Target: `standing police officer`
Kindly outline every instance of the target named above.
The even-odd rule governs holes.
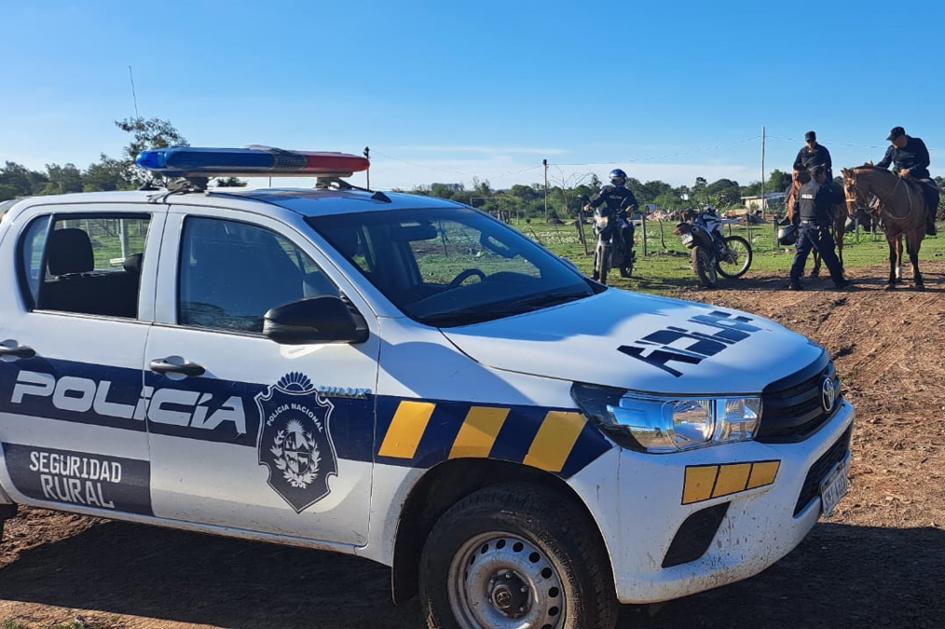
[[[816,166],[812,172],[812,179],[801,187],[798,194],[796,218],[799,222],[796,254],[790,272],[790,290],[803,290],[800,281],[808,257],[813,247],[818,251],[829,270],[835,285],[838,289],[846,288],[852,283],[844,278],[842,268],[835,251],[835,242],[830,232],[830,211],[833,205],[842,201],[842,193],[835,192],[827,183],[827,169],[822,166]]]
[[[930,158],[928,150],[924,142],[920,138],[908,136],[903,127],[897,126],[892,129],[887,139],[891,144],[888,148],[882,160],[875,165],[886,170],[892,163],[901,177],[917,180],[926,180],[931,178],[928,168],[930,164]],[[936,234],[935,221],[939,199],[939,193],[937,189],[928,185],[921,186],[926,194],[927,207],[929,211],[927,227],[927,234],[932,236]]]
[[[832,160],[829,152],[827,148],[817,142],[816,132],[812,130],[805,133],[805,139],[806,145],[798,153],[793,166],[794,171],[806,170],[810,170],[819,166],[824,167],[826,170],[828,185],[832,180]]]
[[[632,214],[638,210],[638,203],[633,194],[626,186],[628,175],[621,169],[614,169],[609,173],[610,185],[604,185],[597,196],[588,204],[592,209],[606,203],[608,214],[612,217],[620,221],[620,237],[623,244],[626,260],[631,260],[634,231],[632,220]],[[619,271],[622,277],[630,277],[627,268],[623,267]]]

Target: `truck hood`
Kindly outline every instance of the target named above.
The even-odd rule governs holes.
[[[449,340],[473,359],[493,368],[526,374],[662,394],[758,394],[767,384],[795,373],[818,359],[824,350],[820,346],[770,320],[750,314],[707,305],[613,289],[609,289],[595,296],[529,313],[472,325],[441,330]]]

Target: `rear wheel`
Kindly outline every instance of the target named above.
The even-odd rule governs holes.
[[[461,500],[443,515],[432,530],[421,555],[420,585],[421,601],[428,627],[440,629],[510,629],[524,627],[546,629],[612,628],[616,624],[617,606],[608,559],[591,524],[578,510],[567,505],[558,494],[538,486],[522,484],[484,488]]]
[[[632,277],[633,270],[634,266],[634,261],[635,255],[632,251],[629,256],[627,256],[622,265],[620,269],[621,276],[628,279]]]
[[[717,267],[708,251],[703,246],[696,246],[692,248],[691,257],[691,262],[693,271],[699,279],[702,285],[709,288],[714,288],[717,283]]]
[[[745,238],[738,236],[731,236],[723,238],[727,249],[727,255],[718,261],[717,268],[719,274],[726,278],[732,279],[740,277],[747,272],[751,264],[753,255],[751,246]]]

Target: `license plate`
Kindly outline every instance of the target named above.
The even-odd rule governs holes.
[[[837,506],[849,490],[849,480],[848,476],[851,458],[848,454],[845,460],[835,465],[828,475],[821,481],[820,488],[822,503],[822,515],[826,517],[832,515]]]

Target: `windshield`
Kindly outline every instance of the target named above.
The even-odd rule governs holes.
[[[415,320],[438,327],[458,326],[508,316],[590,296],[599,289],[571,267],[510,227],[478,211],[466,208],[396,210],[311,217],[306,220],[364,274],[366,278],[402,311]]]

